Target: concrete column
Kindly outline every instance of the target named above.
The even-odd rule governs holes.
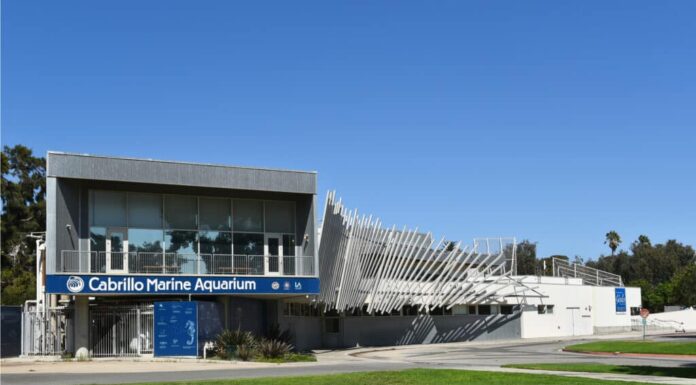
[[[89,358],[89,296],[75,296],[74,311],[75,311],[74,318],[74,338],[75,358]]]

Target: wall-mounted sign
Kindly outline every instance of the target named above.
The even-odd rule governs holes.
[[[625,313],[626,311],[626,293],[625,288],[615,288],[615,309],[616,313]]]
[[[198,354],[198,315],[197,302],[155,302],[154,307],[154,355],[159,356],[196,357]]]
[[[54,294],[88,294],[92,295],[105,294],[319,294],[319,278],[268,277],[259,277],[191,276],[168,275],[156,276],[102,275],[79,275],[55,274],[46,276],[46,292]]]

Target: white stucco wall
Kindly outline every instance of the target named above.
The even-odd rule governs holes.
[[[577,284],[553,283],[541,283],[536,286],[538,291],[544,294],[547,298],[528,299],[522,314],[521,338],[528,338],[574,336],[591,335],[593,331],[591,307],[592,303],[592,288],[588,286],[582,286]],[[537,305],[554,305],[553,314],[539,314]]]
[[[582,285],[581,279],[570,279],[551,277],[537,277],[532,276],[523,278],[523,282],[544,295],[540,298],[529,297],[516,300],[524,306],[521,321],[521,338],[558,337],[591,335],[596,333],[609,332],[630,331],[631,325],[630,307],[641,307],[641,295],[640,288],[626,287],[626,312],[616,313],[615,287],[599,287]],[[538,314],[537,304],[554,305],[553,314]]]
[[[641,307],[641,292],[640,288],[628,287],[625,288],[626,294],[626,312],[616,312],[615,295],[615,287],[592,287],[593,291],[593,306],[592,311],[594,318],[594,322],[595,332],[600,333],[605,332],[626,331],[630,330],[631,322],[631,318],[630,311],[631,307]]]

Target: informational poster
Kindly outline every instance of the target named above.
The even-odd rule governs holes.
[[[196,302],[155,302],[154,307],[155,336],[154,347],[154,355],[161,357],[165,356],[186,357],[194,357],[198,356],[198,314]]]
[[[626,311],[626,293],[625,288],[615,288],[615,308],[616,313],[625,313]]]

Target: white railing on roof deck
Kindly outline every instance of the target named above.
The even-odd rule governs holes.
[[[235,254],[197,254],[158,252],[118,252],[62,250],[57,268],[57,273],[81,273],[100,274],[113,273],[148,274],[157,275],[161,274],[176,275],[266,275],[299,276],[315,276],[314,256],[274,256]]]
[[[552,258],[552,264],[553,276],[556,277],[581,278],[584,284],[596,286],[624,286],[620,275],[615,274],[593,268],[576,263],[572,263],[564,259]]]

